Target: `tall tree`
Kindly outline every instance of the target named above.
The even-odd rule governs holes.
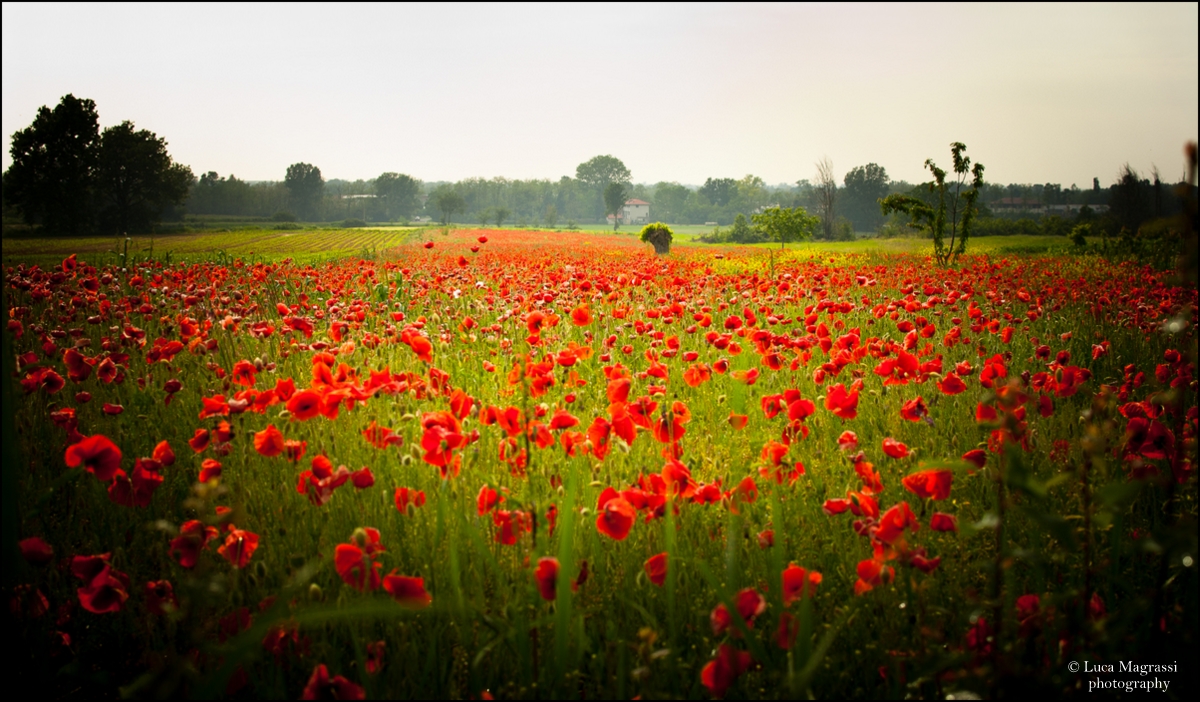
[[[833,166],[831,161],[826,157],[816,164],[817,172],[816,192],[817,198],[817,213],[821,222],[823,238],[829,240],[834,239],[834,225],[836,217],[837,184],[833,172]]]
[[[284,183],[289,193],[290,202],[296,213],[302,220],[313,221],[318,214],[325,183],[319,168],[307,163],[299,162],[288,167]]]
[[[11,150],[12,164],[4,176],[4,197],[19,209],[27,222],[39,224],[48,232],[72,234],[82,233],[89,227],[92,212],[91,185],[99,148],[98,116],[95,103],[89,99],[78,99],[68,93],[53,110],[42,106],[30,127],[13,133]]]
[[[101,134],[95,181],[100,216],[103,229],[120,233],[144,230],[157,220],[165,208],[181,204],[186,200],[193,177],[191,168],[174,162],[167,151],[167,142],[148,130],[137,130],[132,122],[126,121],[107,129]]]
[[[877,164],[870,163],[852,169],[844,176],[844,185],[842,193],[843,209],[849,219],[853,221],[857,229],[864,231],[876,230],[883,222],[879,201],[888,195],[889,179],[885,169]]]
[[[441,186],[433,193],[432,198],[434,205],[442,214],[442,221],[443,225],[448,225],[450,219],[455,214],[465,211],[467,203],[464,197],[455,189],[449,186]]]
[[[627,191],[625,185],[619,182],[611,182],[605,189],[603,194],[605,207],[605,214],[614,216],[614,231],[618,229],[620,223],[621,211],[627,199]]]
[[[946,182],[947,172],[941,169],[929,158],[925,163],[935,179],[924,185],[933,199],[932,205],[922,198],[897,193],[888,196],[880,204],[882,213],[901,212],[910,215],[910,226],[927,230],[933,238],[935,258],[940,265],[946,265],[964,253],[976,210],[976,204],[983,181],[984,166],[979,163],[971,164],[971,159],[963,154],[967,147],[962,142],[953,142],[951,147],[955,177],[951,183]],[[950,240],[948,247],[944,240],[948,231]]]
[[[789,208],[773,207],[753,215],[751,219],[755,227],[771,240],[779,241],[782,249],[787,241],[798,241],[810,239],[820,222],[818,217],[811,215],[802,207]]]
[[[710,202],[719,207],[723,207],[729,204],[738,193],[738,181],[731,178],[708,178],[705,183],[699,190],[700,194],[707,198]]]
[[[578,165],[575,178],[586,185],[596,193],[597,210],[602,211],[604,205],[603,194],[608,185],[615,182],[628,185],[631,181],[631,172],[620,160],[610,155],[600,155]]]
[[[379,199],[386,218],[390,221],[394,217],[400,217],[407,220],[419,206],[420,182],[408,175],[391,172],[386,172],[377,177],[374,184],[376,195]]]

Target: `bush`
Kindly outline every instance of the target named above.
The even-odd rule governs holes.
[[[302,226],[300,224],[293,222],[282,222],[273,226],[273,229],[278,231],[297,230],[302,229]]]
[[[296,222],[298,219],[295,214],[285,210],[281,210],[274,213],[271,217],[271,221],[280,222]]]
[[[365,227],[368,225],[364,220],[356,218],[351,218],[343,221],[340,225],[343,228],[356,228]]]
[[[673,232],[666,224],[659,222],[654,222],[645,226],[642,230],[640,236],[640,241],[651,243],[654,247],[656,254],[664,255],[669,253],[671,242],[673,238]]]

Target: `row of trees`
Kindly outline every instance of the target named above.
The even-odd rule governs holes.
[[[175,163],[167,152],[165,140],[126,121],[101,131],[95,102],[67,94],[55,108],[41,107],[32,125],[13,134],[11,152],[13,163],[3,176],[4,204],[17,210],[28,223],[39,225],[46,231],[67,234],[83,234],[95,231],[122,232],[143,230],[185,201],[193,176],[188,166]]]

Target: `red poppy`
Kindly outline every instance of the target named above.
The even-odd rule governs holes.
[[[152,454],[152,458],[164,466],[170,466],[174,464],[176,457],[168,442],[164,440],[158,443],[155,447]]]
[[[739,676],[749,669],[753,661],[751,655],[747,652],[738,650],[726,644],[719,645],[717,657],[705,665],[701,672],[701,680],[712,696],[718,698],[722,697]]]
[[[920,421],[928,416],[929,412],[923,401],[922,397],[919,396],[904,403],[900,411],[901,417],[906,420],[915,422]]]
[[[755,618],[764,612],[766,607],[766,600],[753,588],[745,588],[737,593],[734,601],[738,612],[748,628],[752,628]],[[733,620],[724,604],[718,604],[710,614],[710,624],[715,636],[721,636],[725,631],[733,629]],[[733,630],[733,634],[740,637],[740,632]]]
[[[324,664],[320,664],[314,670],[303,691],[301,699],[306,700],[360,700],[365,699],[365,689],[349,681],[341,675],[330,678],[327,668]],[[433,242],[429,242],[426,247],[431,247]]]
[[[825,401],[826,409],[843,419],[854,419],[857,415],[857,406],[859,398],[859,393],[857,389],[848,392],[842,383],[840,383],[829,388]]]
[[[211,541],[218,536],[218,530],[213,526],[207,526],[198,520],[189,520],[180,526],[180,535],[170,541],[170,555],[184,568],[192,568],[196,565],[200,553],[207,545]]]
[[[278,455],[284,451],[284,438],[281,432],[271,424],[267,428],[254,434],[254,446],[256,451],[261,455],[265,457],[272,457]]]
[[[179,607],[171,584],[168,580],[148,581],[144,587],[147,610],[153,615],[165,615]]]
[[[944,377],[941,381],[937,382],[937,386],[942,393],[948,395],[953,395],[961,393],[966,390],[966,385],[956,373],[950,373]]]
[[[356,489],[365,489],[371,487],[375,484],[375,480],[370,468],[363,466],[360,470],[351,472],[350,479]]]
[[[200,453],[206,449],[210,441],[210,434],[208,430],[201,428],[196,429],[192,438],[188,440],[188,443],[195,453]]]
[[[907,457],[909,453],[908,447],[904,444],[895,440],[890,437],[886,437],[883,441],[882,447],[885,454],[896,459],[901,459]]]
[[[559,563],[557,559],[552,557],[543,557],[538,560],[537,566],[534,573],[538,589],[541,596],[544,600],[551,601],[556,600],[556,582],[559,570]]]
[[[321,413],[322,405],[322,399],[319,393],[310,389],[295,392],[287,402],[286,407],[293,419],[306,420],[316,417]]]
[[[856,569],[858,579],[855,584],[855,595],[861,595],[886,582],[890,582],[894,577],[894,570],[889,566],[885,566],[881,561],[874,559],[866,559],[859,562]]]
[[[955,532],[958,530],[957,525],[957,520],[955,516],[939,512],[935,512],[932,516],[930,524],[930,528],[935,531],[944,532]]]
[[[30,537],[19,542],[18,545],[22,557],[29,563],[35,565],[43,565],[51,561],[53,557],[53,550],[51,546],[39,537]]]
[[[257,534],[241,529],[232,529],[224,542],[218,549],[218,553],[227,559],[233,567],[240,569],[246,567],[258,546],[259,538]]]
[[[906,502],[901,502],[888,510],[880,516],[878,527],[874,534],[875,538],[882,543],[891,545],[896,543],[902,536],[904,530],[909,527],[914,531],[919,530],[919,523],[911,509]]]
[[[484,485],[481,488],[477,498],[477,512],[480,517],[495,508],[498,503],[503,499],[496,490]]]
[[[83,439],[77,443],[70,446],[66,449],[65,457],[66,465],[72,468],[83,466],[87,471],[93,473],[101,482],[108,482],[112,480],[120,466],[122,455],[121,451],[113,442],[103,435],[97,434]]]
[[[431,597],[426,591],[423,584],[423,578],[389,574],[383,578],[383,587],[399,604],[414,609],[427,607],[431,602]]]
[[[987,455],[985,451],[981,449],[974,449],[965,453],[962,457],[962,459],[973,464],[978,468],[982,469],[986,463]]]
[[[813,596],[822,580],[822,575],[815,571],[809,571],[794,564],[790,564],[782,573],[783,601],[785,605],[805,596]]]
[[[596,524],[599,531],[609,537],[619,541],[626,538],[636,518],[636,511],[630,503],[621,497],[610,486],[601,495],[597,507],[598,514]]]
[[[655,555],[646,560],[644,564],[644,569],[650,581],[657,586],[663,586],[667,574],[668,564],[668,554],[664,552]]]
[[[72,561],[72,573],[86,584],[77,590],[79,600],[84,609],[97,614],[119,611],[128,598],[129,580],[125,574],[113,569],[109,563],[110,553],[93,556],[75,556]]]
[[[426,502],[426,497],[424,491],[419,491],[415,489],[406,487],[399,487],[395,489],[394,500],[397,511],[408,515],[410,506],[414,508],[423,506]]]
[[[901,481],[906,489],[922,498],[938,500],[946,499],[949,495],[953,477],[952,471],[947,470],[929,470],[911,474]]]
[[[199,476],[199,482],[203,483],[207,483],[221,476],[222,468],[222,464],[214,459],[210,458],[202,461],[201,470]]]

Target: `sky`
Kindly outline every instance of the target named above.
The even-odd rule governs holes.
[[[429,181],[484,177],[559,179],[593,156],[611,153],[627,164],[635,182],[701,184],[706,178],[757,175],[772,184],[815,178],[817,160],[829,157],[839,180],[852,167],[878,162],[894,180],[927,181],[926,158],[950,168],[950,142],[961,141],[992,183],[1111,184],[1125,162],[1144,173],[1156,165],[1166,181],[1183,176],[1183,143],[1198,138],[1198,4],[860,5],[356,5],[6,4],[2,5],[3,168],[10,166],[11,134],[30,126],[40,106],[54,107],[66,93],[96,101],[102,128],[129,120],[167,140],[172,157],[199,174],[212,171],[249,180],[281,180],[292,162],[313,163],[327,179],[370,179],[391,170]]]

